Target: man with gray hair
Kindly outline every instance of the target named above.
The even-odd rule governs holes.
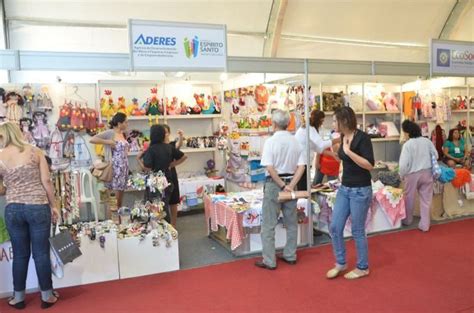
[[[292,265],[296,264],[297,232],[297,211],[295,199],[280,203],[278,201],[278,196],[280,191],[294,192],[296,186],[305,168],[306,162],[305,153],[303,153],[303,149],[293,135],[286,130],[290,120],[290,116],[287,111],[279,110],[275,110],[272,114],[272,120],[274,132],[273,136],[266,140],[263,150],[261,161],[261,165],[266,167],[268,174],[264,187],[264,196],[262,210],[262,220],[261,234],[263,250],[262,253],[263,259],[254,264],[261,268],[272,270],[276,269],[275,244],[275,228],[278,222],[278,216],[281,209],[286,227],[287,238],[286,243],[281,260]]]

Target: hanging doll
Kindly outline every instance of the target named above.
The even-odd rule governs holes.
[[[66,100],[60,110],[59,114],[60,116],[57,123],[57,126],[60,131],[66,131],[70,129],[71,127],[71,115],[72,107],[71,103],[67,103]]]
[[[22,133],[25,141],[34,146],[36,146],[36,141],[35,141],[31,132],[33,123],[31,119],[29,118],[21,118],[19,122]]]
[[[52,111],[53,107],[53,104],[51,98],[49,94],[49,91],[47,86],[42,86],[41,89],[40,93],[37,98],[37,106],[38,110],[45,112]]]
[[[71,113],[71,128],[75,131],[82,131],[84,128],[84,121],[86,117],[85,114],[81,108],[79,104],[76,103],[74,107],[72,108]]]
[[[4,89],[2,88],[0,88],[0,122],[4,121],[6,117],[6,103],[4,102],[5,100],[5,93],[6,93]]]
[[[15,123],[19,123],[20,120],[23,116],[23,99],[18,93],[14,92],[10,92],[5,95],[6,116],[7,120]]]
[[[38,111],[33,113],[33,122],[34,126],[32,132],[33,137],[36,142],[36,145],[40,148],[46,150],[48,147],[50,139],[50,133],[47,124],[47,115],[43,112]]]
[[[28,117],[32,117],[33,112],[35,111],[37,107],[35,97],[33,93],[32,88],[30,85],[24,85],[22,89],[23,93],[24,105],[24,112],[22,112],[28,116]]]
[[[98,115],[97,111],[94,109],[85,108],[84,110],[83,108],[83,113],[85,116],[85,118],[83,122],[85,130],[86,130],[87,134],[91,135],[91,136],[95,135],[98,131],[98,123],[97,119]]]

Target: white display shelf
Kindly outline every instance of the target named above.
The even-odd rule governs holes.
[[[392,137],[390,138],[371,138],[371,141],[374,142],[386,142],[399,141],[399,137]]]
[[[222,115],[220,114],[204,114],[194,115],[190,114],[192,115],[166,115],[166,119],[172,120],[189,119],[207,119],[222,118]]]
[[[366,110],[365,115],[380,115],[389,114],[394,115],[398,115],[402,112],[396,111],[367,111]]]
[[[215,147],[211,148],[185,148],[180,150],[184,153],[196,153],[209,152],[213,152],[217,151],[217,148]]]
[[[150,116],[130,116],[126,119],[129,121],[148,121],[150,118]],[[151,121],[156,120],[157,116],[158,118],[159,119],[164,119],[164,117],[163,115],[160,115],[156,116],[151,116]],[[110,119],[104,118],[102,118],[102,121],[110,121]]]
[[[451,113],[466,113],[470,110],[465,109],[463,110],[452,110]],[[474,112],[474,110],[471,109],[471,112]]]
[[[334,111],[324,111],[325,115],[334,115]],[[362,115],[365,113],[363,112],[355,112],[356,115]]]

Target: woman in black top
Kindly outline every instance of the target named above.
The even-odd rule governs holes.
[[[171,224],[176,228],[177,217],[178,205],[180,202],[180,195],[178,177],[177,172],[175,167],[171,167],[171,181],[174,186],[173,190],[171,193],[170,200],[169,205],[170,203],[171,219]],[[183,135],[182,131],[178,130],[179,137],[178,141],[169,141],[170,133],[171,135],[170,127],[166,124],[162,126],[164,126],[166,131],[165,143],[168,143],[178,150],[179,150],[182,145],[183,139]],[[184,160],[188,159],[186,155],[183,156]]]
[[[171,170],[170,169],[185,161],[185,157],[183,153],[175,148],[171,145],[166,143],[167,133],[165,128],[161,125],[153,125],[150,130],[150,147],[144,152],[139,153],[137,159],[141,167],[146,169],[150,169],[154,172],[161,171],[166,177],[170,185],[165,191],[163,195],[156,193],[146,192],[145,200],[150,201],[162,195],[162,201],[165,203],[164,208],[167,214],[165,219],[171,224],[171,217],[169,203],[172,191],[175,186],[173,186]]]
[[[343,107],[335,111],[337,129],[342,135],[342,145],[338,153],[343,165],[342,183],[337,193],[332,215],[332,219],[330,227],[333,249],[336,259],[336,266],[327,272],[327,278],[336,278],[339,274],[347,269],[345,245],[343,234],[347,219],[351,216],[352,235],[355,242],[357,253],[357,265],[355,269],[345,275],[346,279],[355,279],[369,275],[368,254],[368,248],[365,227],[368,210],[372,201],[371,171],[374,164],[373,148],[370,137],[365,133],[357,129],[357,120],[354,111],[349,107]]]

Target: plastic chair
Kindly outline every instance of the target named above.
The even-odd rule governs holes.
[[[93,178],[90,172],[91,171],[82,171],[80,172],[81,180],[81,196],[80,194],[81,203],[90,203],[93,211],[95,215],[95,221],[98,222],[98,206],[97,201],[94,195],[93,182]]]

